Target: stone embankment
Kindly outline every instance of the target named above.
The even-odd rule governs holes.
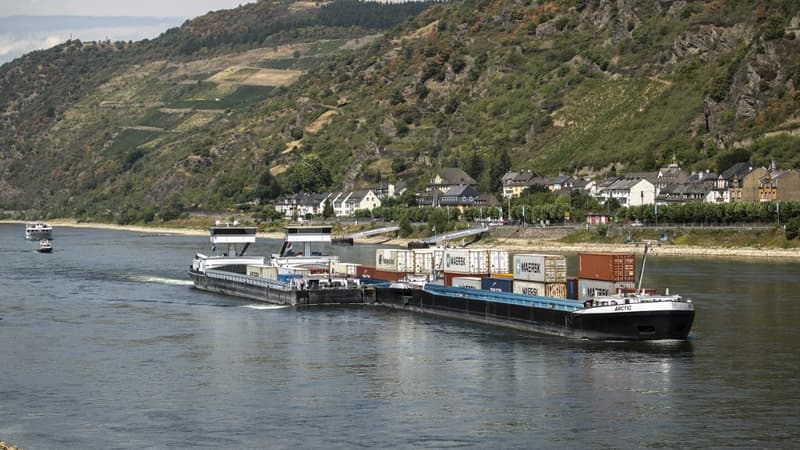
[[[18,447],[0,440],[0,450],[22,450],[22,449]]]

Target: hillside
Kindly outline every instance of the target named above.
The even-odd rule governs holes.
[[[780,167],[799,167],[800,5],[790,1],[747,2],[730,0],[638,2],[633,0],[485,1],[389,5],[342,1],[324,4],[308,2],[261,2],[200,17],[147,42],[73,42],[30,54],[0,67],[0,209],[43,210],[52,216],[86,217],[123,222],[146,220],[191,209],[219,209],[255,199],[269,200],[283,192],[364,186],[386,179],[402,179],[418,190],[440,166],[461,166],[480,181],[484,190],[496,189],[506,153],[515,168],[594,175],[615,171],[651,169],[676,160],[688,168],[717,170],[717,165],[748,159],[759,165],[775,159]]]

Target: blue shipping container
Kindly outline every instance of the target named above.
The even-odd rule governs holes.
[[[512,278],[500,278],[486,277],[481,279],[481,289],[486,290],[497,292],[513,292]]]
[[[294,279],[301,279],[303,275],[293,274],[278,274],[278,278],[277,276],[278,281],[283,282],[287,282]]]
[[[567,287],[567,299],[578,300],[580,291],[579,290],[578,277],[567,277],[566,281]]]

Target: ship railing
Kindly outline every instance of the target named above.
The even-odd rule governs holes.
[[[241,283],[274,289],[288,289],[288,285],[280,281],[267,279],[229,272],[217,270],[208,270],[205,275],[210,278]]]
[[[456,287],[435,285],[428,283],[423,289],[433,294],[467,298],[472,299],[492,302],[512,304],[522,306],[533,307],[566,311],[575,311],[583,308],[582,303],[578,301],[537,296],[533,296],[504,292],[499,292],[470,288],[460,288]]]

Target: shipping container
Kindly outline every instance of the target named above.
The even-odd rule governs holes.
[[[414,272],[414,255],[411,250],[405,249],[378,249],[376,252],[376,267],[377,269],[389,272]]]
[[[488,251],[485,249],[445,249],[444,254],[444,264],[443,268],[444,272],[466,274],[470,275],[487,274],[489,270]]]
[[[464,277],[466,276],[462,273],[456,273],[444,272],[443,277],[444,285],[449,286],[453,286],[453,278]],[[481,278],[489,276],[488,272],[483,274],[471,274],[472,278],[473,277]]]
[[[402,272],[393,272],[380,270],[371,266],[359,266],[356,268],[357,272],[357,277],[362,278],[370,278],[378,280],[393,281],[398,281],[408,275],[408,273]]]
[[[567,299],[578,300],[579,298],[579,281],[577,277],[567,277],[566,281],[567,289]]]
[[[278,268],[274,266],[264,265],[247,265],[246,271],[247,275],[260,278],[272,280],[278,280]]]
[[[562,283],[566,282],[567,267],[566,257],[562,255],[522,254],[516,254],[513,258],[514,262],[513,267],[514,280],[518,280],[533,281],[545,283]]]
[[[305,277],[311,275],[312,271],[308,268],[302,267],[278,267],[278,275],[292,275],[300,277]]]
[[[468,288],[477,289],[481,289],[481,278],[477,277],[469,277],[460,276],[452,278],[452,287]]]
[[[635,287],[633,282],[619,282],[600,280],[584,279],[582,278],[578,280],[579,286],[579,300],[582,301],[588,300],[596,296],[613,295],[624,289],[632,289]]]
[[[534,296],[557,298],[566,299],[566,283],[545,283],[522,280],[513,280],[513,292],[519,294]]]
[[[513,283],[511,277],[498,277],[494,276],[489,277],[481,278],[481,289],[496,292],[513,292]]]
[[[507,273],[495,273],[491,274],[492,277],[499,278],[506,278],[513,279],[513,273],[509,273],[511,272]]]
[[[338,262],[331,265],[331,270],[333,274],[355,277],[357,276],[357,268],[360,264],[350,263],[344,263]]]
[[[578,277],[581,279],[588,279],[605,281],[624,282],[631,282],[635,281],[635,256],[632,254],[610,253],[578,253]]]
[[[506,273],[510,272],[510,265],[509,267],[510,255],[507,250],[503,250],[489,249],[488,252],[489,269],[489,273]]]
[[[444,249],[440,248],[428,248],[424,249],[413,249],[412,251],[414,258],[414,272],[420,274],[432,274],[442,270],[442,262],[444,253]]]
[[[288,282],[292,280],[299,280],[303,278],[303,276],[302,275],[294,274],[278,274],[277,277],[277,281],[284,282]]]

